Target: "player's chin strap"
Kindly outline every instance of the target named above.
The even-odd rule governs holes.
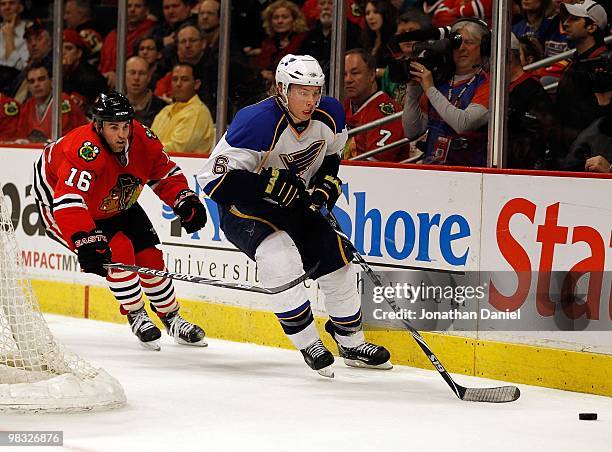
[[[520,396],[520,391],[518,387],[512,386],[508,386],[489,388],[467,388],[456,383],[437,357],[430,348],[420,334],[412,325],[409,321],[404,319],[396,302],[393,298],[387,298],[382,291],[385,300],[389,305],[398,315],[398,317],[442,377],[457,396],[462,400],[469,401],[499,403],[516,401]],[[342,230],[336,218],[330,210],[325,217],[331,226],[336,232],[345,246],[351,250],[354,256],[354,260],[358,263],[376,287],[383,287],[382,282],[352,243],[348,237]]]
[[[276,287],[265,288],[241,283],[234,283],[192,275],[153,269],[134,265],[130,265],[119,263],[104,264],[104,268],[117,270],[130,271],[144,275],[153,276],[199,284],[211,285],[212,286],[232,289],[265,294],[277,294],[290,289],[305,281],[316,271],[319,266],[319,261],[315,265],[298,278]]]

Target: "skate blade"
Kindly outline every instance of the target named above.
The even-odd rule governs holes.
[[[382,370],[389,370],[393,368],[393,367],[389,360],[384,363],[377,365],[371,365],[363,362],[359,360],[355,360],[344,358],[344,362],[348,367],[362,368]]]
[[[317,372],[317,373],[322,376],[328,378],[334,378],[334,373],[331,366],[328,366],[323,368],[315,371]]]
[[[179,338],[175,338],[175,343],[179,344],[180,345],[185,345],[199,347],[206,347],[209,345],[203,339],[197,342],[188,342],[184,340]]]
[[[140,345],[146,350],[159,351],[161,350],[160,344],[160,340],[158,339],[159,340],[148,341],[150,342],[145,342],[139,341]]]

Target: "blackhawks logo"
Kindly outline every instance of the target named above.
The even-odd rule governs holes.
[[[355,2],[354,2],[350,4],[351,10],[351,14],[356,17],[358,17],[362,16],[362,11],[359,5]]]
[[[117,177],[117,182],[102,202],[99,209],[105,212],[118,212],[130,208],[137,200],[142,189],[142,180],[129,174],[122,174]]]
[[[99,154],[100,150],[97,146],[92,144],[90,141],[86,141],[79,149],[78,153],[79,157],[83,159],[88,162],[94,160]]]
[[[144,130],[145,128],[145,133],[148,138],[151,139],[158,139],[158,138],[154,132],[149,128],[148,127],[143,125]]]
[[[393,104],[391,103],[383,103],[379,104],[379,110],[386,116],[390,115],[394,113],[395,113],[395,108]]]
[[[69,101],[67,100],[63,100],[61,104],[61,113],[64,114],[70,113],[71,109],[71,106]]]
[[[7,117],[17,115],[19,112],[19,108],[16,102],[12,101],[5,103],[3,107],[4,113]]]

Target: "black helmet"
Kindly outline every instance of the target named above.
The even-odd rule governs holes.
[[[112,91],[107,94],[102,93],[95,102],[92,109],[92,116],[95,121],[101,124],[104,121],[112,121],[117,122],[130,120],[134,118],[134,111],[128,99],[123,95],[115,91]]]

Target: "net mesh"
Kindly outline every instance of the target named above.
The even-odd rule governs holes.
[[[54,339],[42,315],[30,282],[25,273],[21,252],[18,246],[13,225],[4,197],[0,192],[0,411],[12,410],[19,411],[56,411],[87,410],[120,406],[125,403],[125,396],[119,383],[104,371],[91,365],[81,358],[65,349]]]

